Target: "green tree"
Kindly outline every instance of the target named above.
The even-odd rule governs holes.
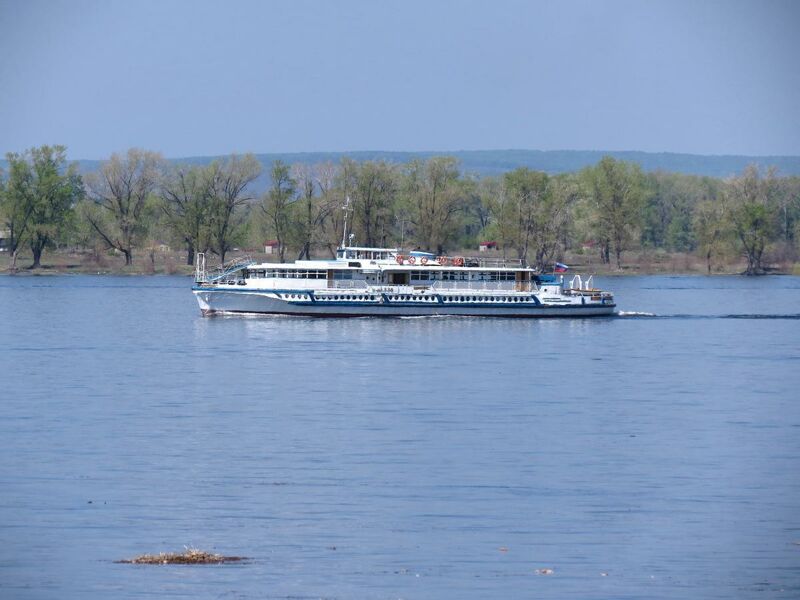
[[[76,164],[66,165],[66,146],[43,146],[31,149],[30,154],[34,176],[35,188],[34,198],[35,202],[30,227],[30,245],[33,257],[32,269],[40,267],[42,254],[45,249],[51,246],[65,231],[75,204],[83,195],[83,183]]]
[[[514,225],[514,236],[518,257],[528,263],[530,249],[533,248],[535,257],[534,263],[539,269],[544,270],[550,267],[559,247],[562,246],[570,215],[569,208],[578,194],[578,187],[565,178],[552,178],[545,173],[524,168],[519,168],[504,175],[504,183],[511,205],[506,218],[511,218]]]
[[[291,205],[296,191],[296,182],[291,176],[290,166],[278,160],[272,163],[271,174],[271,186],[268,192],[264,195],[260,208],[267,221],[268,226],[278,243],[279,259],[281,263],[285,261],[286,244],[289,236],[292,219],[291,215],[292,209]]]
[[[8,245],[11,256],[10,270],[15,271],[19,248],[28,240],[29,228],[35,204],[33,193],[33,173],[24,155],[9,152],[6,156],[9,167],[9,174],[3,193],[0,197],[0,210],[2,211],[3,223],[9,234]]]
[[[345,184],[345,188],[352,188],[352,194],[347,194],[353,202],[353,225],[358,243],[368,246],[387,245],[387,230],[391,224],[391,217],[397,195],[397,168],[383,161],[368,161],[358,165],[353,169],[344,169],[343,174],[354,178]]]
[[[186,244],[187,254],[187,265],[194,265],[195,252],[206,252],[210,245],[210,232],[209,228],[211,216],[212,200],[208,184],[209,178],[204,167],[198,166],[176,166],[168,171],[161,186],[162,209],[173,232]]]
[[[11,246],[13,267],[15,268],[17,251],[23,238],[29,243],[33,256],[32,268],[40,268],[42,252],[51,246],[64,231],[74,204],[82,197],[83,185],[75,164],[66,166],[66,148],[62,146],[45,146],[33,148],[21,155],[13,154],[6,155],[11,169],[4,205],[7,226],[12,234]]]
[[[133,251],[146,238],[150,205],[150,197],[156,190],[161,177],[162,160],[159,153],[137,149],[129,149],[125,156],[114,154],[104,163],[99,171],[86,177],[86,181],[90,197],[94,203],[96,210],[86,211],[86,217],[95,231],[108,247],[118,250],[124,255],[126,267],[133,263]]]
[[[719,253],[726,237],[727,223],[725,216],[724,206],[720,200],[703,200],[694,207],[692,223],[694,235],[699,249],[706,259],[708,275],[712,273],[712,260],[714,255]]]
[[[233,155],[223,161],[214,161],[206,169],[206,184],[209,196],[209,215],[210,249],[220,257],[223,264],[228,253],[246,236],[247,222],[246,206],[255,198],[248,192],[248,186],[261,175],[261,165],[251,153],[243,156]]]
[[[411,218],[418,243],[425,249],[440,254],[444,252],[444,247],[452,237],[459,213],[463,213],[466,206],[467,190],[460,178],[459,165],[457,159],[450,157],[435,157],[425,161],[413,161],[408,165],[403,188],[411,210]]]
[[[763,255],[768,243],[774,239],[777,231],[777,222],[778,208],[776,200],[777,184],[774,170],[769,170],[763,178],[757,168],[751,165],[739,176],[732,179],[728,184],[725,196],[728,213],[747,262],[746,276],[764,274]]]
[[[638,165],[616,160],[610,157],[604,157],[596,166],[586,170],[585,175],[588,185],[588,192],[594,206],[595,229],[599,240],[603,246],[604,260],[608,260],[609,247],[614,251],[617,269],[621,269],[621,256],[632,240],[634,231],[641,221],[641,210],[645,198],[644,179],[641,169]]]

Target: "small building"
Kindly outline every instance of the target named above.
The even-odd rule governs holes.
[[[479,252],[485,252],[491,250],[497,250],[497,242],[493,241],[484,241],[479,244]]]
[[[10,230],[4,229],[0,229],[0,252],[8,251],[10,243]]]
[[[277,240],[269,240],[264,243],[264,250],[265,254],[273,254],[277,253],[280,245]]]

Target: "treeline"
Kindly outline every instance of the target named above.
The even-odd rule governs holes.
[[[438,253],[476,247],[479,241],[496,240],[499,251],[545,269],[569,252],[594,252],[603,262],[622,268],[624,253],[635,248],[697,253],[705,259],[709,270],[722,255],[741,254],[747,261],[747,274],[765,273],[767,251],[784,260],[796,260],[800,233],[800,179],[749,167],[737,177],[721,179],[660,172],[645,174],[637,164],[604,157],[596,165],[558,176],[521,167],[498,176],[478,177],[463,172],[456,158],[436,157],[399,164],[382,161],[357,162],[349,159],[312,165],[274,162],[269,169],[270,188],[263,194],[252,193],[253,183],[262,173],[262,166],[253,155],[235,155],[203,165],[175,165],[154,152],[132,149],[123,155],[114,154],[96,171],[80,175],[75,164],[69,164],[64,146],[45,146],[7,156],[8,171],[0,175],[0,212],[13,269],[21,249],[30,248],[34,268],[40,265],[43,252],[56,246],[115,249],[131,265],[134,254],[159,240],[186,248],[186,264],[192,264],[196,252],[214,253],[222,263],[235,247],[260,247],[265,239],[273,239],[280,260],[332,255],[342,239],[346,204],[350,242],[357,245],[418,247]]]

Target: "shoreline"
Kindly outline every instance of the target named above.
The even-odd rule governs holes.
[[[116,276],[159,276],[170,275],[192,277],[196,267],[186,264],[187,257],[185,251],[169,249],[152,252],[145,251],[134,255],[133,265],[125,266],[122,256],[111,252],[97,252],[58,250],[45,253],[42,258],[43,267],[31,270],[32,256],[28,253],[17,256],[17,271],[10,272],[11,256],[6,252],[0,253],[0,274],[11,276],[62,276],[75,275]],[[679,276],[745,276],[746,262],[738,256],[722,256],[712,261],[712,272],[708,273],[705,259],[691,253],[670,253],[645,249],[627,251],[623,256],[622,269],[617,269],[615,265],[601,262],[595,255],[582,252],[568,252],[559,259],[570,267],[564,278],[569,280],[573,275],[611,277],[654,275]],[[794,262],[791,258],[774,256],[768,263],[768,272],[763,275],[789,275],[800,276],[800,262]],[[250,250],[240,250],[229,254],[228,261],[247,254],[256,262],[278,263],[277,256]],[[501,252],[479,253],[473,250],[458,249],[448,253],[453,256],[477,256],[488,259],[503,259]],[[286,262],[294,262],[294,256],[287,256]],[[330,258],[326,256],[316,258]]]

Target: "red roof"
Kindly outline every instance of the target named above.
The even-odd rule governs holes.
[[[276,240],[269,240],[264,243],[265,246],[278,246],[279,244],[280,243]]]

